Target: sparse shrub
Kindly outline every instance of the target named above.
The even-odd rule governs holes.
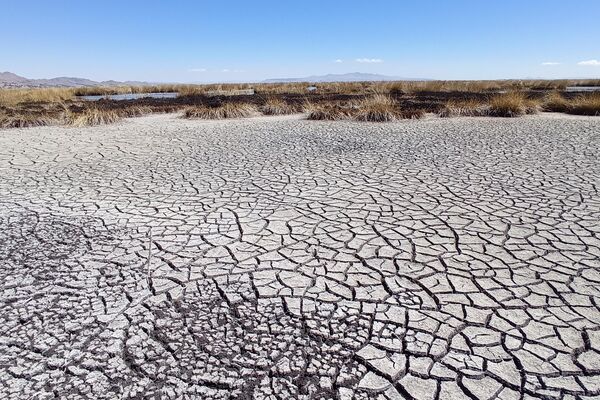
[[[532,114],[537,112],[538,106],[536,102],[528,98],[524,93],[517,91],[512,91],[494,96],[489,101],[489,116],[506,117],[515,117],[527,114]]]
[[[103,110],[96,108],[88,108],[81,111],[77,111],[75,112],[67,110],[64,116],[64,121],[66,125],[78,127],[82,127],[109,124],[121,120],[121,116],[117,112],[110,110]]]
[[[282,115],[291,114],[295,112],[294,108],[288,104],[284,101],[276,98],[269,98],[260,108],[261,112],[266,115]]]
[[[190,107],[184,110],[183,117],[189,119],[219,119],[242,118],[254,116],[258,113],[258,109],[254,105],[247,103],[225,103],[216,107],[202,106]]]

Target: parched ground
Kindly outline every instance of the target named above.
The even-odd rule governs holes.
[[[513,119],[435,119],[384,124],[303,121],[292,117],[215,122],[190,122],[168,115],[139,118],[112,126],[81,129],[56,127],[0,131],[0,399],[90,398],[255,399],[600,399],[600,118],[542,116]]]

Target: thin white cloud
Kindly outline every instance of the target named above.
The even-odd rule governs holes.
[[[225,73],[230,72],[237,73],[242,72],[246,72],[242,69],[232,69],[226,68],[221,70]]]
[[[590,60],[578,62],[578,65],[587,66],[600,66],[600,61],[593,59],[594,60]]]
[[[206,68],[192,68],[187,71],[191,72],[205,72],[207,71]]]
[[[339,59],[334,60],[335,63],[343,63],[343,60]]]
[[[358,58],[354,60],[359,63],[382,63],[383,61],[382,59],[374,58]]]
[[[227,69],[222,69],[222,72],[228,72],[231,70]]]
[[[560,65],[562,63],[557,62],[553,62],[549,61],[550,62],[542,62],[541,65],[548,66]]]

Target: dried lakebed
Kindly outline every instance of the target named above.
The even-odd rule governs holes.
[[[88,398],[305,399],[593,399],[600,393],[600,119],[546,115],[514,119],[434,119],[383,124],[302,121],[291,117],[210,122],[186,121],[169,114],[128,120],[115,125],[80,129],[52,127],[0,131],[0,397],[6,399]]]

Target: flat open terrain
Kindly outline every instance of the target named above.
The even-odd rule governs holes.
[[[170,114],[128,120],[115,125],[82,129],[54,127],[0,130],[0,398],[69,398],[326,399],[593,399],[600,395],[600,118],[541,115],[516,119],[430,119],[386,124],[306,121],[293,117],[207,122],[181,120]]]

